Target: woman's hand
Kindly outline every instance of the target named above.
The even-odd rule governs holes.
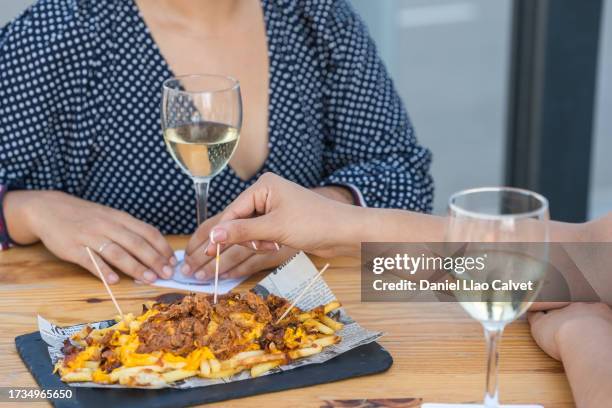
[[[608,406],[612,398],[612,364],[612,311],[609,306],[602,303],[593,304],[581,303],[575,303],[563,308],[546,313],[540,312],[528,314],[533,337],[543,350],[554,358],[562,361],[574,397],[575,405],[582,408],[597,408]]]
[[[563,308],[546,312],[532,312],[528,314],[528,318],[531,325],[531,331],[534,338],[538,345],[548,354],[557,360],[561,360],[563,356],[563,352],[571,352],[571,348],[563,347],[570,343],[572,339],[577,338],[587,337],[592,328],[596,328],[599,326],[606,326],[612,329],[612,309],[608,306],[602,303],[591,304],[587,303],[573,303]]]
[[[235,243],[254,251],[253,243],[259,252],[268,251],[277,252],[276,245],[292,248],[291,253],[298,249],[326,257],[337,255],[345,246],[358,247],[360,241],[355,232],[359,225],[358,212],[364,209],[332,200],[271,173],[266,173],[255,184],[243,192],[233,203],[229,205],[220,217],[207,220],[193,235],[187,250],[190,265],[196,264],[215,255],[217,247],[209,241],[209,236],[213,236],[215,243],[222,243],[224,248]],[[280,253],[290,250],[281,248]]]
[[[112,270],[111,266],[137,280],[149,283],[154,282],[158,277],[169,278],[173,272],[171,265],[176,264],[171,247],[157,229],[139,220],[124,212],[80,199],[65,193],[53,191],[18,191],[7,194],[5,208],[10,212],[15,210],[15,205],[20,204],[22,219],[30,233],[44,243],[47,248],[60,258],[80,265],[98,277],[98,274],[84,247],[90,247],[108,283],[117,283],[120,277]]]
[[[276,267],[295,255],[298,251],[286,246],[281,248],[277,251],[256,251],[250,248],[239,245],[231,245],[223,248],[220,255],[219,272],[220,279],[234,279],[251,275],[258,272]],[[215,271],[215,256],[208,256],[202,248],[200,250],[187,255],[181,271],[185,276],[189,276],[193,274],[195,278],[204,281],[213,279]]]
[[[224,279],[232,279],[253,274],[263,270],[274,268],[282,263],[297,253],[297,251],[287,247],[272,251],[257,251],[252,242],[249,247],[238,245],[231,245],[223,247],[220,257],[219,275]],[[215,256],[208,256],[203,249],[198,237],[208,237],[211,229],[221,220],[223,213],[219,213],[200,226],[197,232],[191,238],[186,249],[185,262],[181,268],[181,273],[186,276],[193,276],[200,280],[209,280],[214,277],[215,267]]]
[[[252,274],[264,270],[276,267],[296,254],[297,250],[287,246],[277,248],[273,242],[261,242],[262,249],[257,244],[257,240],[253,240],[243,245],[226,245],[221,249],[219,272],[220,276],[227,279],[236,278]],[[185,276],[194,275],[197,279],[208,280],[214,278],[215,266],[215,254],[208,255],[205,251],[210,235],[211,229],[219,223],[227,211],[213,217],[199,227],[197,231],[192,237],[186,249],[186,259],[181,271]],[[353,196],[347,188],[333,186],[316,188],[312,190],[307,190],[295,185],[300,190],[305,190],[312,200],[318,200],[317,194],[329,199],[348,204],[353,204]],[[277,176],[270,174],[263,176],[261,180],[276,186],[289,182]]]

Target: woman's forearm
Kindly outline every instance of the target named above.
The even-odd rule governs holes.
[[[339,204],[338,211],[331,211],[325,216],[329,218],[327,234],[335,238],[336,250],[337,255],[357,257],[360,255],[360,246],[362,242],[440,242],[444,239],[445,221],[444,217],[430,215],[402,210],[367,208]]]
[[[443,217],[403,210],[383,209],[372,209],[372,215],[369,219],[362,233],[368,235],[369,241],[388,242],[440,242],[444,240],[445,225],[446,219]],[[362,220],[366,218],[364,213]]]
[[[584,226],[584,230],[583,234],[584,238],[583,240],[587,242],[612,242],[612,211],[606,215],[595,220],[590,221],[582,225]]]
[[[586,319],[572,322],[558,332],[561,356],[577,407],[582,408],[597,408],[607,406],[612,400],[612,356],[612,323],[599,319]]]
[[[8,231],[12,240],[16,243],[21,244],[30,244],[38,241],[38,238],[33,231],[32,227],[31,210],[33,204],[42,201],[48,192],[40,191],[27,191],[10,191],[6,193],[3,203],[3,212]]]
[[[348,221],[353,227],[347,235],[347,239],[354,239],[359,238],[361,242],[373,241],[380,242],[441,242],[445,240],[445,233],[447,217],[420,213],[402,210],[365,208],[353,207]],[[578,224],[553,221],[549,222],[550,242],[612,242],[612,213],[607,216],[591,222]]]

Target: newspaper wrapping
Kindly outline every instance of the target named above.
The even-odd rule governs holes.
[[[272,294],[280,296],[292,301],[299,295],[301,291],[318,273],[316,267],[304,253],[300,252],[289,261],[268,275],[255,286],[254,291],[261,296]],[[280,366],[264,374],[268,375],[289,370],[306,365],[323,363],[341,354],[357,347],[374,341],[380,337],[383,333],[370,331],[363,328],[347,315],[343,307],[333,312],[336,319],[345,325],[337,334],[342,338],[339,343],[325,348],[321,353],[305,358],[292,361],[286,365]],[[49,355],[53,364],[63,357],[61,350],[64,340],[81,330],[86,324],[82,324],[66,327],[60,327],[53,324],[42,317],[38,315],[38,325],[41,336],[48,346]],[[303,310],[308,310],[335,300],[335,296],[321,276],[300,300],[296,306]],[[228,378],[212,379],[193,377],[167,385],[167,387],[182,389],[186,388],[201,387],[222,383],[244,380],[251,377],[247,370]],[[75,382],[68,385],[78,387],[121,388],[126,386],[115,384],[106,385],[89,382]],[[94,329],[110,327],[115,323],[114,319],[87,324]]]

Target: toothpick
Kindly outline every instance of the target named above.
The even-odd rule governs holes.
[[[220,244],[217,244],[216,247],[215,269],[214,290],[213,303],[215,304],[217,303],[218,281],[219,272],[220,254]]]
[[[95,259],[91,250],[87,245],[86,250],[98,273],[108,293],[122,320],[124,319],[123,313],[106,280],[98,264]]]
[[[319,272],[316,276],[311,279],[310,281],[302,291],[295,299],[288,309],[286,310],[276,322],[277,325],[295,306],[303,296],[319,277],[327,270],[330,265],[328,262]]]

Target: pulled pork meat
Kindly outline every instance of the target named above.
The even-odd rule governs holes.
[[[108,373],[121,366],[122,364],[120,360],[116,355],[113,350],[108,348],[104,348],[101,353],[100,369],[105,372]]]
[[[196,348],[206,344],[206,329],[211,318],[212,308],[206,296],[193,294],[185,297],[181,302],[169,305],[165,304],[156,304],[152,307],[160,312],[152,316],[143,324],[138,332],[140,345],[137,350],[138,353],[148,353],[160,350],[183,356],[188,354]]]
[[[61,351],[64,355],[64,362],[67,363],[74,359],[80,352],[84,350],[83,348],[77,346],[72,344],[69,339],[65,339],[63,343],[63,348],[62,346]]]
[[[148,353],[159,350],[185,356],[198,347],[208,346],[218,359],[226,359],[243,350],[250,345],[242,340],[242,330],[250,330],[231,318],[233,313],[251,313],[257,322],[265,324],[264,335],[258,342],[263,347],[267,347],[273,342],[279,350],[283,347],[283,337],[286,325],[297,323],[297,314],[302,312],[296,308],[279,326],[274,323],[289,306],[289,302],[282,298],[270,294],[265,300],[251,292],[234,293],[218,296],[218,303],[213,305],[211,295],[193,294],[186,296],[179,302],[171,304],[156,303],[151,307],[159,312],[143,323],[138,332],[140,344],[137,353]],[[210,321],[214,321],[214,329],[209,330]]]
[[[272,316],[271,320],[276,321],[280,318],[290,305],[290,303],[287,299],[276,296],[277,295],[270,294],[266,299],[266,303],[269,309]],[[290,318],[297,314],[302,312],[299,308],[295,307],[291,312],[291,316],[287,316]]]
[[[223,320],[222,322],[216,330],[211,336],[207,344],[211,351],[217,358],[226,359],[239,352],[245,349],[247,345],[239,342],[241,335],[240,331],[237,325],[230,320]]]

